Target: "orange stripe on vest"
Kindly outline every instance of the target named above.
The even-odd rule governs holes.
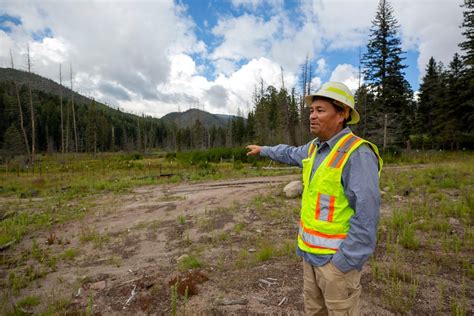
[[[300,224],[304,231],[305,232],[315,236],[321,237],[329,239],[346,239],[344,238],[348,235],[347,234],[343,234],[331,235],[322,233],[308,228],[304,226],[302,221],[300,221]]]

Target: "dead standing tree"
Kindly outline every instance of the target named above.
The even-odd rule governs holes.
[[[28,89],[30,106],[31,120],[31,139],[32,143],[31,148],[31,162],[34,167],[35,155],[35,141],[36,135],[35,124],[34,109],[32,96],[31,89],[31,75],[28,81]],[[30,56],[29,43],[27,46],[27,59],[28,73],[31,74],[31,60]]]
[[[60,102],[60,110],[61,134],[61,152],[63,156],[63,160],[64,158],[65,149],[64,144],[64,119],[63,110],[62,87],[62,75],[61,64],[59,64],[59,74],[60,84],[59,88]]]
[[[26,148],[26,151],[28,155],[28,157],[31,157],[30,149],[29,144],[28,138],[24,124],[23,112],[21,104],[21,102],[18,85],[17,86],[16,80],[13,80],[14,85],[16,94],[19,112],[20,127],[23,135]],[[10,48],[11,68],[14,69],[14,66],[12,52]]]
[[[78,141],[77,132],[76,121],[75,110],[74,101],[73,82],[73,77],[72,66],[70,63],[70,67],[71,85],[71,104],[73,120],[74,135],[75,151],[77,154],[78,150]]]

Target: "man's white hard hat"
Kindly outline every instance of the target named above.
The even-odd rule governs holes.
[[[314,94],[305,97],[305,103],[309,106],[311,105],[314,99],[317,99],[317,97],[323,97],[328,98],[333,100],[335,105],[344,108],[346,105],[350,110],[349,116],[347,124],[355,124],[359,122],[360,116],[358,112],[356,111],[355,106],[354,96],[350,90],[345,84],[338,82],[328,82],[323,84],[319,90]]]

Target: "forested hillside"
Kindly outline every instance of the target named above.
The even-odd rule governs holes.
[[[35,152],[97,152],[125,150],[142,152],[154,149],[179,150],[225,146],[233,146],[233,136],[242,134],[244,119],[232,116],[214,115],[194,108],[183,113],[171,113],[162,119],[135,115],[123,112],[81,95],[53,81],[31,73],[8,68],[0,68],[0,135],[1,153],[4,158],[22,154],[32,155],[33,137],[35,139]],[[240,132],[231,132],[240,126]],[[236,142],[242,144],[242,135]]]

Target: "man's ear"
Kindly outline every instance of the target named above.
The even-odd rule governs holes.
[[[345,122],[343,121],[349,118],[350,110],[348,107],[344,107],[343,111],[338,112],[340,118],[340,122]]]
[[[350,115],[350,108],[346,106],[344,108],[343,115],[344,119],[348,119]]]

